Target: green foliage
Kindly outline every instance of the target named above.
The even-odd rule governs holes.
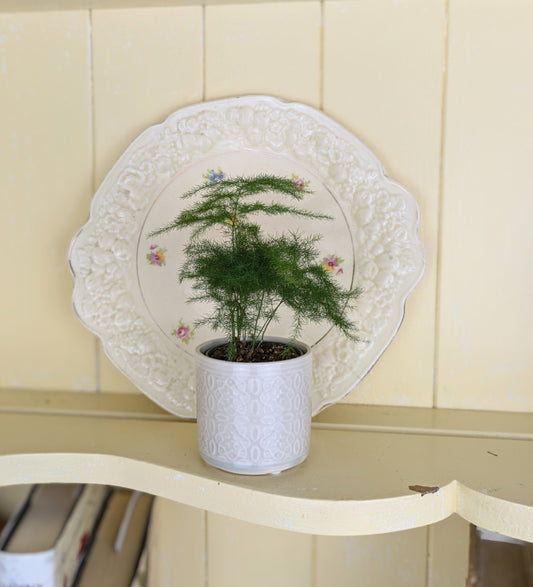
[[[272,175],[259,175],[251,177],[224,178],[199,185],[183,195],[187,199],[196,196],[200,199],[183,211],[169,224],[151,233],[150,238],[177,229],[192,229],[191,238],[185,249],[185,261],[180,271],[180,280],[192,280],[194,293],[189,301],[206,301],[214,304],[213,313],[198,320],[197,325],[206,324],[215,330],[222,330],[229,340],[227,360],[234,359],[239,341],[250,339],[255,344],[260,344],[270,324],[277,319],[279,309],[284,305],[293,312],[293,338],[297,337],[304,323],[325,321],[338,328],[352,340],[357,340],[357,327],[347,316],[347,311],[360,294],[361,289],[344,290],[323,267],[316,244],[320,236],[304,236],[294,232],[270,236],[263,234],[259,225],[249,220],[255,213],[273,216],[284,215],[325,220],[331,217],[282,203],[261,201],[261,196],[274,192],[299,201],[310,192],[305,186],[291,179]],[[221,240],[214,240],[202,235],[208,228],[224,226]]]

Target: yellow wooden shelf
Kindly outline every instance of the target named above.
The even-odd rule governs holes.
[[[261,525],[307,533],[325,535],[356,535],[377,534],[418,527],[442,520],[455,512],[478,526],[526,541],[533,541],[533,414],[527,414],[337,405],[322,413],[313,424],[311,455],[305,463],[282,474],[256,477],[240,476],[219,471],[203,463],[196,446],[196,424],[171,417],[140,395],[113,395],[1,391],[0,396],[0,486],[44,482],[84,482],[110,484],[137,489],[192,506]],[[436,492],[424,494],[408,489],[415,485],[440,488]]]
[[[0,12],[22,12],[72,10],[105,9],[138,8],[150,8],[180,6],[196,6],[211,5],[234,4],[255,4],[267,2],[272,2],[272,0],[153,0],[43,0],[0,0]],[[283,2],[302,2],[306,0],[283,0]]]

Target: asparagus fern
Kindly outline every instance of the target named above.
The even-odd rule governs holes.
[[[185,260],[179,274],[180,281],[191,280],[193,284],[193,294],[189,301],[211,302],[214,306],[211,314],[198,320],[196,325],[207,325],[226,334],[228,342],[226,359],[235,360],[239,344],[250,339],[253,347],[260,344],[272,322],[278,319],[278,312],[283,305],[292,311],[293,321],[292,338],[297,337],[305,323],[325,321],[338,328],[350,339],[357,340],[356,324],[347,317],[348,311],[362,292],[359,288],[344,290],[323,267],[317,246],[320,236],[306,236],[290,231],[284,234],[265,235],[252,217],[258,214],[272,216],[288,215],[298,217],[327,220],[332,217],[300,208],[296,205],[262,200],[272,192],[283,195],[297,203],[310,193],[306,186],[291,178],[263,174],[250,177],[218,178],[199,185],[184,194],[183,199],[197,199],[170,223],[152,232],[150,238],[174,230],[191,229],[190,239],[184,250]],[[221,240],[204,235],[209,228],[224,226]]]

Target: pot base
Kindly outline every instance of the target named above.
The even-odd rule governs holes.
[[[302,455],[297,458],[282,464],[276,464],[276,466],[269,466],[248,464],[228,463],[223,462],[203,454],[201,454],[202,459],[208,464],[214,467],[227,472],[236,474],[256,476],[271,474],[277,474],[294,467],[302,463],[307,458],[308,454]]]

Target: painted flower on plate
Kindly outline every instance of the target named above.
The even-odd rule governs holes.
[[[297,189],[302,190],[309,186],[310,182],[309,180],[305,180],[301,178],[294,174],[292,174],[291,178]]]
[[[224,173],[221,169],[222,168],[217,168],[217,170],[211,169],[207,170],[207,171],[202,177],[206,179],[212,183],[216,183],[222,180],[226,177]]]
[[[166,265],[166,259],[165,252],[166,254],[166,249],[161,248],[154,244],[150,246],[150,250],[146,256],[147,260],[151,265],[162,266]]]
[[[172,336],[176,336],[179,340],[187,344],[189,343],[192,338],[194,334],[194,330],[187,326],[181,319],[177,326],[171,333]]]
[[[344,260],[338,256],[333,255],[326,257],[324,257],[323,262],[323,268],[329,272],[333,272],[337,275],[343,274],[343,270],[340,266]]]

